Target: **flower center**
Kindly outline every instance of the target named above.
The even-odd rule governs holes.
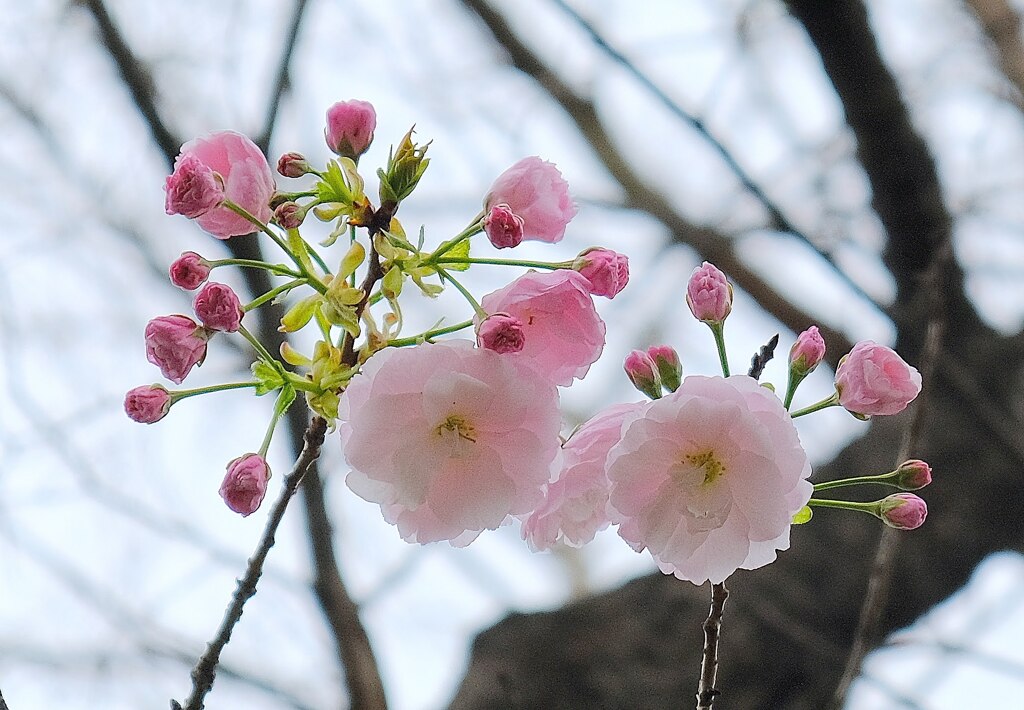
[[[436,429],[437,436],[442,439],[449,448],[449,455],[453,458],[460,458],[468,452],[469,448],[467,443],[476,443],[475,428],[460,415],[452,414],[447,417]]]
[[[716,458],[714,451],[708,450],[700,453],[686,455],[687,462],[698,469],[703,470],[704,477],[702,484],[707,485],[712,484],[719,477],[725,473],[725,468],[722,462]]]

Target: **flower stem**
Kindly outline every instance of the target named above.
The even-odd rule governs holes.
[[[848,510],[864,512],[872,515],[875,517],[880,517],[878,511],[879,505],[877,501],[873,502],[867,502],[849,501],[825,499],[812,498],[808,501],[807,505],[811,507],[818,507]]]
[[[900,486],[897,482],[898,472],[891,472],[883,474],[846,478],[823,482],[814,485],[814,491],[816,492],[853,485],[870,484],[876,484],[887,485],[899,488]]]
[[[244,326],[240,326],[239,332],[253,347],[262,360],[282,373],[284,372],[283,368],[279,361],[270,354],[259,340],[252,335]]]
[[[248,304],[243,307],[244,312],[248,312],[274,299],[279,295],[295,288],[305,283],[305,279],[299,279],[297,278],[287,283],[277,287],[258,297]]]
[[[287,255],[301,267],[297,258],[275,232],[249,212],[247,210],[231,200],[225,199],[222,206],[227,208],[241,216],[254,225],[257,229],[271,238]]]
[[[481,211],[474,219],[462,232],[441,244],[431,255],[428,261],[432,261],[439,258],[459,243],[483,231],[483,223],[484,213]]]
[[[487,316],[486,312],[467,289],[459,282],[455,279],[451,277],[450,273],[438,265],[437,270],[442,277],[450,281],[461,294],[463,295],[473,308],[475,313],[481,318],[485,318]]]
[[[237,389],[256,387],[260,384],[255,381],[247,382],[225,383],[192,389],[169,392],[172,404],[189,397],[212,393]]]
[[[387,342],[387,346],[394,347],[400,347],[417,344],[421,342],[428,341],[435,337],[462,330],[473,325],[473,320],[469,319],[453,325],[429,330],[417,336],[391,340]]]
[[[432,264],[480,264],[506,266],[517,266],[527,268],[533,268],[553,270],[571,268],[571,262],[549,262],[493,258],[457,257],[432,257],[425,263]]]
[[[786,410],[789,410],[796,391],[799,385],[807,375],[800,376],[796,371],[791,368],[789,372],[789,375],[786,394],[784,400],[784,406]]]
[[[816,403],[792,413],[790,417],[795,418],[809,414],[839,404],[839,398],[838,391],[829,397]]]
[[[714,337],[718,353],[723,374],[726,378],[730,376],[730,370],[727,357],[724,339],[724,323],[719,322],[717,323],[708,323]]]
[[[247,259],[236,259],[230,258],[228,259],[213,260],[209,262],[211,267],[215,267],[233,265],[238,266],[264,269],[273,273],[284,276],[289,276],[295,278],[300,278],[302,274],[281,264],[273,264],[259,260]]]
[[[721,693],[716,688],[718,665],[718,651],[724,607],[729,594],[724,582],[711,585],[711,603],[708,617],[703,625],[704,635],[704,643],[697,698],[697,710],[712,710],[715,698]]]

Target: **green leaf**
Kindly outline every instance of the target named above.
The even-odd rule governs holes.
[[[813,510],[808,506],[804,506],[793,516],[792,523],[795,525],[805,524],[811,520],[813,516]]]
[[[396,298],[400,295],[404,281],[404,276],[401,270],[398,266],[392,266],[382,279],[381,284],[382,292],[387,299],[391,300]]]
[[[316,310],[322,302],[322,297],[318,294],[313,294],[298,302],[282,317],[279,331],[286,332],[294,332],[303,328],[312,318]]]
[[[261,360],[253,363],[251,367],[251,371],[258,384],[255,389],[256,396],[260,396],[269,393],[279,388],[284,384],[284,380],[280,372],[276,368]]]
[[[296,397],[296,392],[293,386],[289,384],[285,384],[282,388],[277,400],[275,403],[275,411],[279,416],[284,414],[294,401]]]
[[[469,239],[464,239],[458,243],[447,252],[445,253],[444,258],[457,259],[468,259],[470,252],[470,243]],[[445,270],[464,271],[468,270],[470,265],[467,263],[451,263],[447,262],[444,265]]]
[[[354,241],[341,262],[337,279],[345,280],[364,262],[366,255],[366,250],[360,241]]]

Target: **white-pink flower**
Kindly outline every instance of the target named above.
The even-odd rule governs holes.
[[[469,543],[483,530],[497,528],[512,516],[528,513],[540,503],[559,444],[560,417],[557,390],[507,357],[459,339],[404,348],[385,348],[372,356],[342,395],[339,411],[343,449],[351,470],[345,482],[360,497],[379,504],[386,521],[397,526],[404,540],[422,543],[447,540],[458,547]]]
[[[574,270],[559,270],[547,273],[528,272],[505,287],[483,297],[480,304],[487,314],[505,313],[519,320],[522,325],[525,343],[521,351],[505,355],[531,368],[540,376],[558,385],[569,386],[574,378],[582,379],[595,361],[600,357],[605,341],[605,325],[597,313],[590,292],[590,283]]]
[[[554,243],[562,239],[567,224],[576,214],[577,208],[570,195],[568,185],[555,165],[534,155],[520,160],[497,177],[484,200],[485,213],[491,213],[493,206],[503,205],[522,220],[522,238]]]
[[[701,585],[704,581],[721,582],[738,568],[753,569],[775,561],[777,550],[788,549],[791,518],[806,504],[811,494],[810,466],[790,417],[776,396],[748,376],[718,377],[690,376],[676,391],[625,417],[621,440],[608,453],[608,476],[611,483],[610,505],[621,536],[639,551],[647,547],[662,571]]]
[[[581,426],[562,447],[563,454],[558,476],[547,488],[544,501],[525,521],[522,528],[523,537],[534,551],[548,549],[559,541],[577,548],[592,540],[598,531],[607,527],[610,521],[607,506],[610,486],[606,473],[606,461],[609,450],[619,441],[621,425],[625,416],[641,408],[643,403],[614,405],[600,412]]]

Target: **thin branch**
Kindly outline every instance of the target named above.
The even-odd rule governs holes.
[[[296,0],[291,21],[279,62],[273,89],[270,94],[262,129],[254,141],[266,155],[269,150],[269,145],[276,122],[283,95],[290,87],[290,65],[297,43],[300,28],[308,0]]]
[[[649,214],[663,223],[676,242],[690,245],[728,274],[766,309],[794,332],[799,332],[819,320],[792,304],[739,258],[729,237],[711,228],[696,226],[679,214],[666,197],[660,194],[638,174],[607,132],[593,102],[580,96],[519,39],[506,20],[483,0],[462,0],[463,5],[479,17],[508,56],[513,66],[537,81],[563,109],[576,124],[608,171],[621,185],[626,195],[626,206]],[[830,346],[826,357],[834,367],[840,356],[852,349],[852,343],[838,330],[819,323],[819,329]]]
[[[768,363],[774,357],[774,353],[779,341],[779,335],[775,334],[753,357],[748,372],[748,376],[752,377],[756,380],[759,379]]]
[[[234,595],[216,635],[208,644],[207,649],[197,662],[192,673],[193,690],[183,707],[172,699],[171,704],[172,710],[203,710],[205,695],[212,689],[221,652],[230,639],[232,632],[242,615],[244,603],[255,594],[267,555],[275,542],[275,535],[289,502],[295,493],[307,470],[318,457],[326,434],[327,424],[323,418],[315,417],[310,424],[304,438],[305,444],[293,468],[285,478],[280,495],[269,515],[263,534],[249,563],[245,575],[238,582]]]
[[[3,697],[2,692],[1,690],[0,693],[0,710],[9,710],[8,706]]]
[[[711,603],[708,617],[703,625],[704,637],[704,643],[696,706],[697,710],[712,710],[716,698],[720,693],[716,688],[718,665],[718,653],[722,620],[725,603],[729,595],[724,583],[712,584],[711,591]]]
[[[1021,17],[1007,0],[965,0],[965,4],[971,9],[978,19],[984,32],[993,45],[1002,72],[1015,88],[1017,93],[1015,101],[1018,107],[1024,107],[1024,42],[1021,37]]]

